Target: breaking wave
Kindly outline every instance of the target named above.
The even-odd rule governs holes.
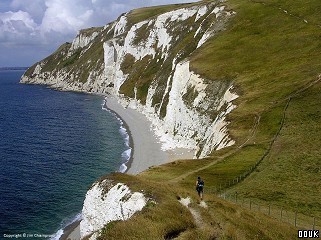
[[[62,228],[57,231],[50,239],[51,240],[59,240],[63,234],[64,232],[63,228],[64,230],[65,228],[73,223],[78,222],[80,221],[82,217],[81,213],[78,213],[76,216],[66,221],[66,223],[64,223]]]
[[[118,114],[108,108],[106,102],[108,100],[104,99],[104,101],[102,105],[102,109],[109,112],[115,116],[120,123],[120,127],[119,131],[121,135],[125,141],[125,144],[127,148],[121,155],[121,165],[119,168],[119,172],[124,173],[128,168],[126,164],[129,162],[132,155],[132,149],[130,141],[130,136],[126,127],[126,125],[122,119],[118,116]]]

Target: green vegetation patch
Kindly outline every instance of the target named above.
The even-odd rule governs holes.
[[[79,31],[80,36],[81,35],[88,36],[92,36],[92,34],[96,32],[100,32],[103,28],[104,27],[90,27],[92,28],[83,29]]]
[[[135,64],[135,57],[132,55],[128,53],[129,54],[126,54],[122,63],[121,64],[120,69],[124,72],[122,73],[126,74],[130,73],[132,69],[134,64]]]
[[[148,38],[150,34],[151,30],[153,26],[153,24],[149,25],[150,24],[146,23],[145,24],[138,29],[137,29],[135,33],[135,37],[133,41],[133,44],[136,45],[141,45],[145,44],[145,42]]]
[[[142,59],[135,62],[134,65],[131,65],[134,59],[128,55],[127,55],[122,65],[122,69],[124,69],[128,74],[127,80],[122,85],[120,89],[120,93],[124,94],[129,97],[134,97],[134,88],[137,87],[137,94],[136,96],[144,105],[146,100],[148,89],[157,72],[156,59],[153,59],[152,56],[146,56]]]
[[[286,116],[284,126],[281,130],[280,134],[276,141],[273,145],[270,154],[258,169],[259,172],[250,177],[232,191],[238,191],[244,198],[254,198],[260,200],[271,202],[277,205],[289,208],[294,211],[298,210],[303,213],[310,215],[315,215],[321,217],[321,207],[320,203],[321,189],[321,170],[320,166],[321,160],[321,140],[319,136],[321,129],[320,123],[321,117],[321,111],[319,107],[321,96],[320,92],[321,84],[317,84],[304,92],[299,96],[293,97],[286,112]]]
[[[241,181],[240,177],[250,173],[254,170],[253,168],[263,155],[266,150],[266,146],[257,144],[255,145],[248,145],[244,147],[239,152],[230,155],[224,158],[224,160],[218,161],[218,163],[201,170],[194,172],[184,180],[181,181],[181,184],[185,186],[190,186],[194,184],[198,176],[202,177],[206,183],[206,187],[207,191],[215,192],[219,190],[230,186],[237,183],[237,178]]]
[[[29,77],[32,77],[32,75],[35,69],[38,64],[38,61],[37,63],[28,68],[24,74],[25,75]]]
[[[213,162],[215,160],[213,159],[202,159],[200,160],[179,160],[159,166],[156,166],[149,169],[141,173],[140,176],[143,176],[144,178],[156,181],[167,181],[172,180],[191,171],[193,171],[198,168],[205,166]]]
[[[38,76],[34,76],[33,73],[37,65],[40,64],[42,67],[41,72],[51,72],[52,74],[56,73],[54,72],[61,69],[61,66],[59,66],[59,62],[65,55],[68,51],[71,45],[71,43],[67,42],[62,45],[52,54],[41,61],[36,63],[29,68],[28,67],[27,71],[23,74],[31,78],[37,77]]]
[[[66,62],[62,62],[61,65],[65,64],[64,65],[65,69],[72,72],[78,73],[76,78],[75,76],[75,81],[78,81],[84,83],[88,80],[88,76],[89,76],[91,72],[95,72],[97,75],[103,71],[104,57],[103,44],[101,41],[104,35],[99,34],[94,40],[92,45],[88,49],[88,46],[77,50],[71,57],[65,60]]]
[[[54,53],[43,60],[41,61],[45,63],[43,66],[42,71],[43,72],[53,72],[62,69],[62,66],[58,64],[65,56],[70,48],[71,47],[71,43],[67,42],[63,44],[54,52]]]
[[[199,93],[200,92],[196,91],[194,86],[188,86],[187,91],[182,97],[186,105],[190,107],[191,108],[193,108],[193,102],[198,95]]]
[[[62,62],[61,64],[63,68],[67,67],[74,64],[79,58],[80,57],[81,49],[79,49],[75,51],[71,56],[67,58],[63,61]]]
[[[183,7],[189,7],[200,4],[198,3],[189,3],[187,4],[179,4],[165,5],[149,7],[142,8],[133,10],[129,13],[127,17],[128,17],[130,23],[133,24],[152,18],[167,12],[182,8]]]

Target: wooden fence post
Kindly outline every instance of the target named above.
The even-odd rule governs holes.
[[[313,221],[313,230],[315,230],[315,220],[316,220],[314,216]]]
[[[250,211],[251,209],[252,201],[250,199]]]

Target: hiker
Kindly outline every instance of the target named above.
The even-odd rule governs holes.
[[[202,201],[203,199],[203,193],[204,181],[199,177],[198,176],[196,183],[196,191],[197,191],[199,196]]]

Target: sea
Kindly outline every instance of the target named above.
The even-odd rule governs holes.
[[[0,239],[5,239],[10,237],[34,239],[58,239],[64,227],[81,218],[81,211],[86,192],[97,179],[112,172],[124,171],[124,164],[129,158],[128,135],[121,120],[113,113],[104,108],[104,97],[80,93],[56,91],[45,86],[20,84],[19,81],[24,71],[18,70],[0,70],[0,235]]]

